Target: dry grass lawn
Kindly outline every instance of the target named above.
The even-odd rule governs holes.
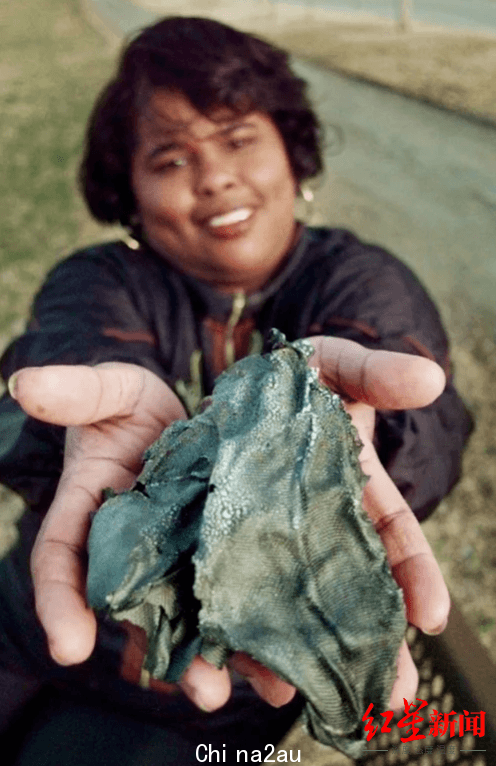
[[[338,19],[313,24],[310,18],[304,25],[282,25],[272,37],[300,57],[331,69],[384,85],[405,94],[464,113],[478,116],[496,123],[496,36],[469,33],[417,24],[407,33],[401,32],[393,21],[373,19],[366,23],[362,20],[353,22]]]

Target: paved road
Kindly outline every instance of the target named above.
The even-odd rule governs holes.
[[[387,245],[413,267],[439,299],[458,291],[490,310],[496,310],[496,129],[478,124],[378,87],[351,81],[332,73],[298,63],[298,69],[312,84],[314,100],[325,124],[338,126],[344,137],[344,149],[337,155],[327,157],[328,174],[320,195],[324,219],[354,228],[369,239]]]
[[[344,138],[342,150],[335,156],[328,152],[328,174],[322,181],[317,197],[320,220],[352,228],[365,238],[385,245],[411,265],[439,301],[456,293],[496,313],[496,130],[376,87],[353,81],[309,65],[297,64],[298,68],[312,85],[313,96],[324,125],[338,127]],[[103,15],[112,13],[113,23],[125,32],[150,20],[139,12],[143,10],[123,0],[94,0],[94,6]],[[332,144],[333,130],[328,126],[328,139]]]

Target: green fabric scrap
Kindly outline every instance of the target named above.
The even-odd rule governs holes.
[[[145,453],[145,466],[133,489],[106,500],[94,518],[89,539],[88,601],[93,607],[144,626],[149,639],[145,667],[154,677],[177,681],[197,652],[220,667],[232,651],[246,652],[298,688],[307,700],[306,720],[309,731],[318,740],[358,759],[365,745],[362,717],[371,701],[377,710],[386,710],[396,671],[396,659],[406,626],[402,593],[391,576],[382,544],[360,503],[365,479],[359,464],[360,441],[339,397],[317,382],[317,372],[306,365],[313,348],[304,341],[289,343],[275,330],[272,353],[243,359],[218,378],[209,407],[189,421],[173,423]]]

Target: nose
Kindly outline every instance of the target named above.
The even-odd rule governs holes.
[[[204,155],[197,158],[196,179],[196,193],[202,196],[213,196],[235,187],[238,181],[235,163],[228,157],[224,154],[213,152],[209,152],[208,156]]]

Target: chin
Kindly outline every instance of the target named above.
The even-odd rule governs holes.
[[[269,281],[272,271],[267,274],[266,270],[259,265],[255,265],[251,268],[247,268],[246,261],[240,261],[239,266],[235,264],[231,263],[228,270],[219,267],[210,269],[209,279],[205,278],[213,286],[223,292],[233,293],[238,292],[252,293],[258,291]]]

